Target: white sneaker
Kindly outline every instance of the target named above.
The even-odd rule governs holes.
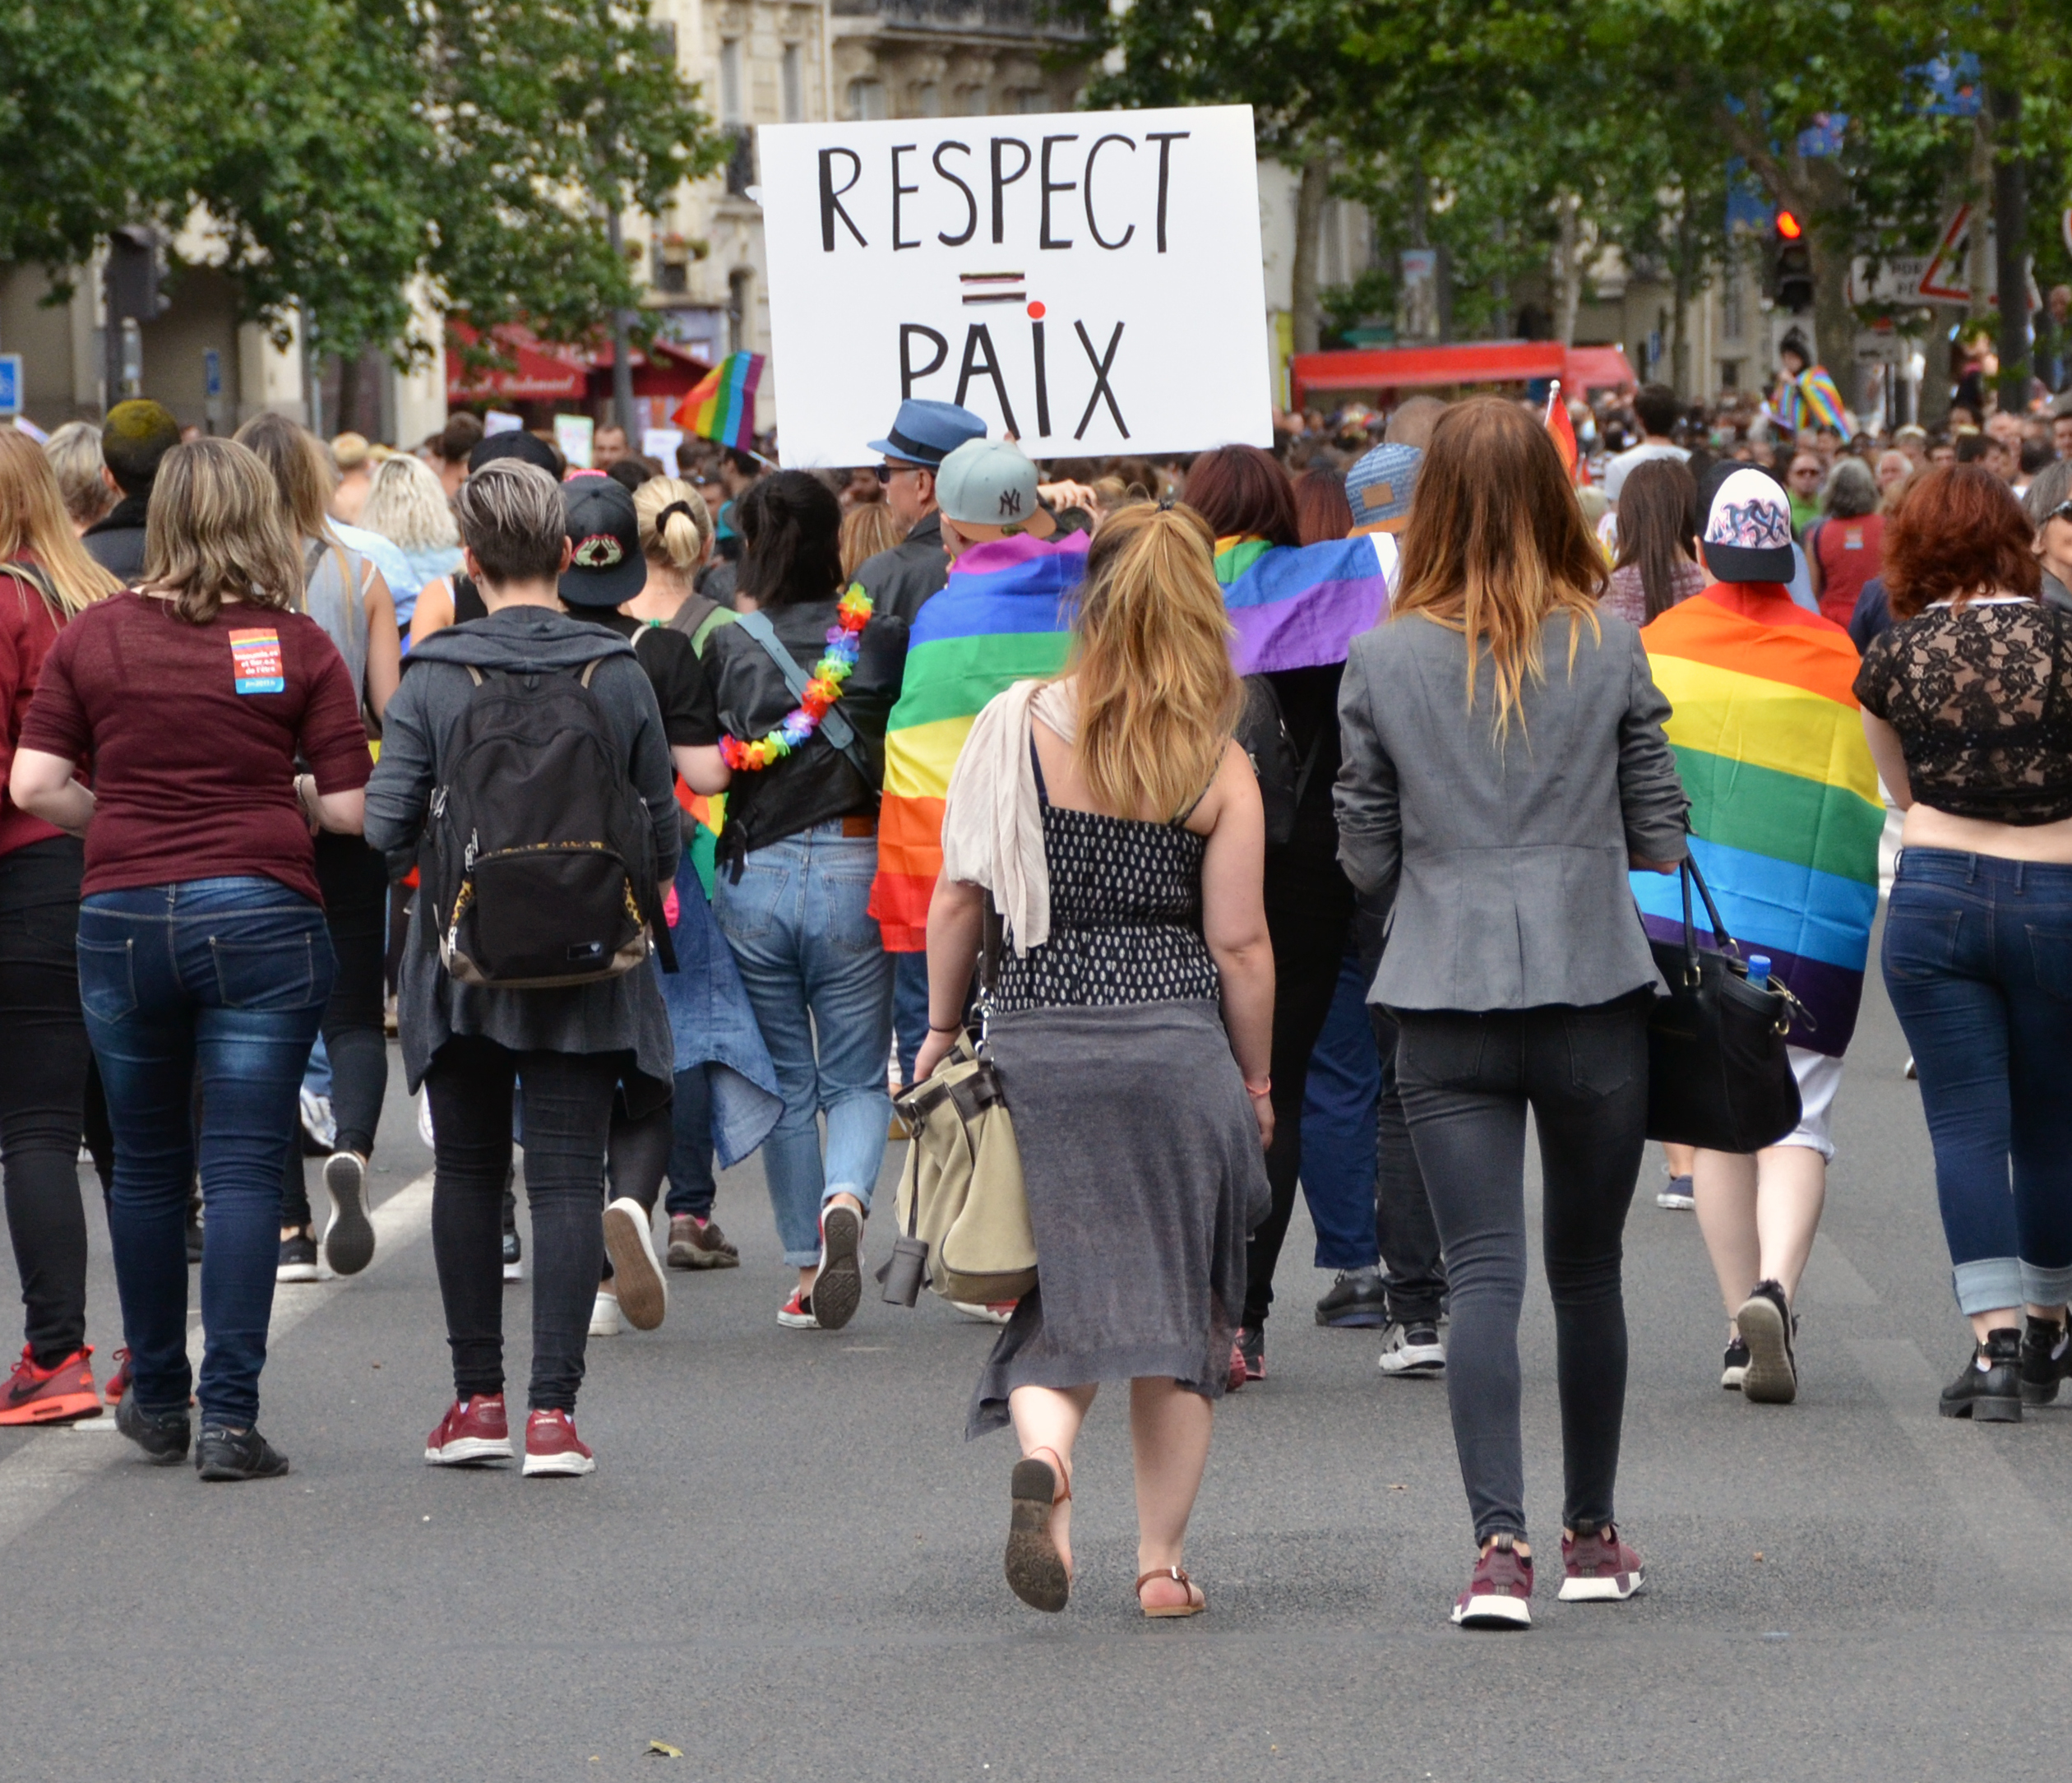
[[[637,1201],[623,1196],[609,1202],[604,1212],[604,1242],[612,1265],[617,1307],[626,1322],[639,1331],[658,1327],[666,1316],[668,1293],[666,1278],[653,1244],[650,1216]]]
[[[1005,1327],[1011,1321],[1015,1304],[1011,1302],[997,1304],[958,1302],[951,1302],[952,1306],[960,1313],[971,1320],[998,1327]]]
[[[1391,1323],[1385,1332],[1378,1367],[1385,1375],[1408,1377],[1434,1376],[1444,1372],[1445,1350],[1435,1326],[1423,1323],[1407,1327],[1403,1323]]]
[[[600,1290],[596,1297],[588,1329],[588,1336],[594,1337],[607,1337],[622,1335],[622,1324],[619,1302],[615,1294]]]

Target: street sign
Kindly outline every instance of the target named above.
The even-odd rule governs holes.
[[[211,400],[220,399],[223,393],[221,356],[218,350],[211,348],[204,350],[204,393],[206,397]]]
[[[1960,205],[1947,223],[1935,249],[1928,254],[1893,256],[1882,260],[1874,276],[1866,256],[1852,263],[1848,294],[1852,303],[1885,303],[1901,304],[1940,303],[1968,305],[1970,296],[1968,281],[1968,242],[1972,206]]]
[[[12,419],[20,414],[22,405],[23,379],[23,359],[19,353],[0,354],[0,418]]]

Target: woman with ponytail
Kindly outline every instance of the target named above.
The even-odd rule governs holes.
[[[1261,1152],[1274,1128],[1269,1067],[1274,973],[1262,897],[1264,819],[1256,776],[1232,735],[1242,702],[1208,526],[1189,509],[1137,505],[1113,514],[1094,540],[1066,671],[1054,681],[1019,683],[983,709],[951,776],[943,826],[944,864],[928,915],[929,1035],[916,1063],[917,1078],[932,1072],[960,1032],[990,897],[1005,923],[989,1039],[1015,1123],[1040,1276],[1001,1333],[973,1397],[969,1434],[1012,1424],[1024,1457],[1014,1470],[1006,1574],[1015,1594],[1038,1609],[1063,1609],[1073,1577],[1069,1531],[1071,1449],[1100,1381],[1129,1380],[1139,1514],[1138,1599],[1147,1617],[1191,1616],[1207,1606],[1180,1563],[1244,1296],[1246,1234],[1270,1203]]]

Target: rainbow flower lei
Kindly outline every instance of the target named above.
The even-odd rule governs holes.
[[[861,632],[872,614],[873,603],[860,584],[853,585],[838,603],[837,623],[826,632],[826,651],[815,665],[798,707],[793,709],[777,727],[761,738],[751,741],[723,734],[719,746],[725,762],[735,772],[764,770],[798,748],[816,732],[826,711],[838,701],[858,658]]]

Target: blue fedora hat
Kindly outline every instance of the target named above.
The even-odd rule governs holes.
[[[868,442],[870,450],[902,461],[935,467],[952,451],[967,441],[984,437],[987,426],[981,418],[958,404],[909,398],[903,401],[887,438]]]

